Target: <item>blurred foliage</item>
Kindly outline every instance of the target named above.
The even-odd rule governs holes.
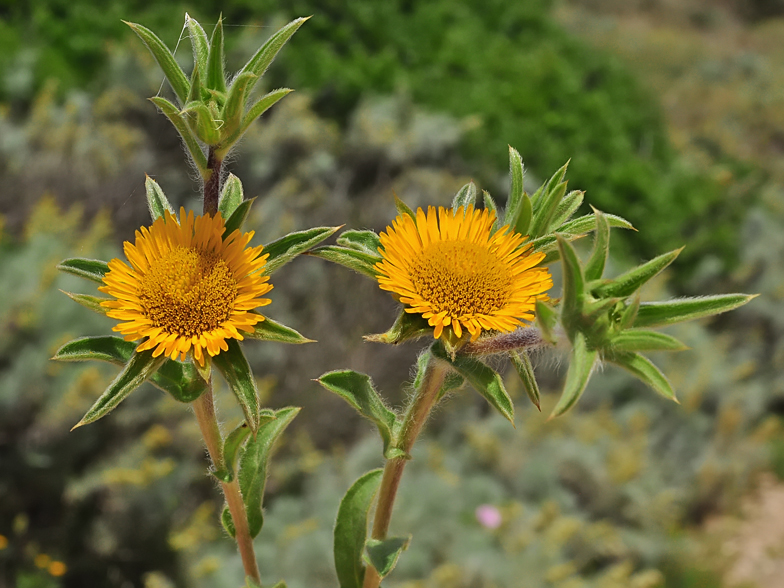
[[[461,118],[469,117],[474,128],[464,135],[461,152],[472,162],[473,173],[483,178],[495,195],[507,188],[499,176],[505,169],[507,143],[518,147],[533,175],[557,168],[569,157],[572,182],[587,191],[594,205],[606,210],[624,209],[624,216],[644,230],[632,243],[636,254],[651,257],[663,249],[674,249],[686,238],[691,244],[681,260],[685,267],[709,250],[729,266],[736,260],[734,242],[738,221],[755,183],[747,168],[730,158],[724,163],[734,176],[747,179],[739,194],[693,166],[679,162],[666,134],[657,103],[620,60],[586,45],[565,31],[551,16],[552,0],[518,2],[467,0],[461,3],[400,0],[378,3],[344,0],[317,3],[310,0],[217,3],[213,0],[194,0],[179,7],[181,15],[187,9],[208,24],[220,10],[227,23],[242,26],[241,46],[254,46],[272,30],[263,18],[284,21],[297,16],[314,15],[269,71],[269,84],[313,91],[315,112],[345,124],[359,101],[369,94],[406,93],[417,104]],[[60,80],[62,89],[107,83],[107,47],[126,36],[120,18],[130,19],[157,30],[172,48],[178,47],[185,34],[170,16],[178,12],[176,6],[121,0],[95,4],[95,0],[36,0],[5,9],[5,27],[0,29],[0,47],[8,48],[0,62],[0,96],[27,102],[50,76]],[[653,212],[670,219],[667,223],[648,223]],[[176,54],[188,62],[190,51],[185,47]]]

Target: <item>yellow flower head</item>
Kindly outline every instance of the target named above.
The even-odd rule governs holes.
[[[204,365],[204,351],[214,356],[228,349],[226,338],[244,339],[240,331],[251,332],[264,317],[251,311],[256,308],[269,304],[271,300],[261,297],[273,288],[263,271],[268,255],[261,255],[262,246],[247,248],[254,232],[242,234],[238,229],[223,239],[225,224],[220,214],[195,217],[181,208],[179,221],[168,211],[150,227],[137,230],[135,244],[124,242],[124,252],[131,266],[116,258],[109,262],[109,271],[100,290],[117,299],[101,302],[110,317],[123,321],[113,328],[130,341],[145,339],[136,351],[154,349],[153,356],[165,354],[175,360],[179,354],[183,361],[190,350],[200,365]]]
[[[408,214],[399,215],[380,237],[382,261],[376,264],[380,289],[389,291],[406,306],[405,312],[420,313],[434,329],[434,337],[439,338],[448,326],[459,339],[466,329],[474,342],[484,329],[508,332],[523,324],[523,320],[533,321],[536,298],[547,299],[546,291],[554,284],[547,268],[535,266],[546,256],[542,253],[532,253],[530,244],[521,246],[526,237],[509,230],[506,226],[493,233],[492,228],[496,220],[495,213],[468,206],[457,210],[429,207],[426,215],[420,207],[416,214],[416,221]]]

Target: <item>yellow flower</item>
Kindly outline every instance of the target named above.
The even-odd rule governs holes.
[[[542,253],[531,253],[531,244],[521,245],[527,237],[512,232],[506,226],[493,233],[495,214],[487,210],[479,211],[469,205],[464,214],[463,206],[456,210],[430,207],[426,215],[420,207],[416,214],[416,221],[408,214],[399,215],[380,237],[382,261],[376,264],[380,289],[389,291],[406,306],[405,312],[420,313],[434,329],[434,338],[440,338],[445,328],[450,328],[459,339],[466,329],[474,342],[483,330],[508,332],[533,319],[536,299],[547,299],[546,291],[552,287],[552,278],[547,268],[535,266],[546,256]]]
[[[169,211],[149,228],[144,227],[136,231],[136,243],[124,242],[124,252],[131,266],[116,258],[109,262],[109,271],[100,290],[117,299],[101,302],[110,317],[123,321],[113,328],[130,341],[144,339],[136,351],[154,349],[153,356],[165,354],[175,360],[179,354],[183,361],[191,348],[195,360],[204,365],[204,350],[212,357],[228,349],[226,338],[244,339],[240,331],[250,332],[265,317],[250,311],[270,303],[269,299],[261,297],[273,288],[263,271],[268,255],[261,255],[262,246],[247,248],[254,232],[243,234],[237,229],[223,239],[225,224],[220,214],[195,217],[181,208],[179,221]]]

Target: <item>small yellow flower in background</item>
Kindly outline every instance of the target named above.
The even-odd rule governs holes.
[[[8,544],[8,540],[4,535],[0,535],[0,550],[3,550],[7,548]]]
[[[179,221],[168,211],[148,228],[137,229],[135,245],[125,241],[124,252],[131,266],[116,258],[109,262],[109,271],[100,290],[117,299],[101,303],[110,317],[123,321],[113,328],[130,341],[145,339],[136,351],[154,349],[153,356],[185,357],[190,350],[201,366],[205,364],[204,351],[212,357],[228,349],[226,338],[244,339],[240,331],[253,332],[254,326],[265,318],[252,310],[270,303],[269,299],[261,297],[273,288],[263,271],[268,255],[261,255],[262,247],[246,247],[255,233],[236,230],[224,238],[225,223],[220,214],[195,217],[181,208]]]
[[[47,568],[50,575],[56,577],[60,577],[64,575],[67,571],[67,565],[60,561],[52,561]]]
[[[34,565],[39,568],[44,569],[48,567],[51,562],[51,557],[46,554],[40,553],[35,556],[34,561]]]
[[[486,209],[480,211],[469,205],[466,210],[429,207],[427,214],[420,208],[416,214],[416,221],[408,214],[399,215],[380,237],[382,261],[376,264],[380,288],[392,292],[409,313],[420,313],[434,329],[434,337],[439,338],[448,326],[459,339],[466,329],[474,342],[484,329],[508,332],[533,319],[536,299],[547,299],[546,291],[552,287],[552,277],[545,267],[534,267],[545,258],[545,253],[532,253],[530,244],[523,246],[526,237],[504,228],[492,233],[496,215]]]

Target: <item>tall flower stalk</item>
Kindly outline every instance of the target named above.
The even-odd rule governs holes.
[[[226,503],[221,520],[228,534],[236,540],[248,587],[262,586],[253,544],[263,525],[262,503],[268,462],[273,445],[300,409],[291,407],[275,410],[261,407],[256,381],[239,343],[246,338],[296,344],[312,342],[298,332],[258,312],[271,301],[264,297],[272,288],[271,273],[333,234],[337,227],[319,227],[289,234],[268,245],[249,246],[255,233],[242,230],[253,200],[245,199],[242,184],[234,175],[224,176],[223,161],[252,122],[291,90],[281,88],[254,100],[250,91],[282,47],[306,19],[298,19],[274,33],[229,84],[223,65],[223,25],[219,19],[210,39],[195,19],[185,16],[194,52],[194,70],[188,79],[168,49],[152,31],[138,24],[128,23],[148,47],[167,77],[179,106],[160,96],[151,99],[181,134],[186,151],[200,175],[204,199],[201,216],[181,209],[178,219],[161,186],[148,177],[145,188],[153,225],[137,229],[135,243],[124,243],[126,260],[104,261],[75,258],[63,260],[58,269],[100,283],[99,290],[112,298],[69,293],[71,299],[121,322],[113,328],[124,337],[89,337],[65,344],[53,359],[72,361],[98,359],[122,365],[122,371],[79,422],[77,428],[104,417],[146,380],[193,407],[212,465],[210,472],[219,482]],[[244,423],[226,434],[221,430],[213,397],[213,371],[221,373],[243,411]]]
[[[320,247],[309,253],[345,266],[376,280],[380,288],[389,292],[403,305],[395,323],[386,333],[367,336],[367,341],[396,344],[426,336],[436,340],[419,356],[414,391],[407,406],[399,413],[388,408],[367,375],[347,370],[330,372],[317,379],[325,388],[343,397],[363,416],[375,422],[383,441],[385,466],[361,476],[348,491],[340,506],[334,533],[335,563],[341,588],[376,588],[393,569],[412,538],[389,536],[395,498],[414,445],[434,406],[451,392],[469,384],[513,424],[514,406],[498,370],[483,361],[484,356],[508,356],[532,403],[540,410],[540,392],[528,352],[533,348],[554,346],[559,341],[571,349],[564,388],[550,418],[562,415],[578,401],[596,365],[601,361],[617,364],[666,397],[676,399],[668,379],[640,352],[684,349],[682,342],[650,328],[732,310],[753,298],[738,294],[641,304],[639,289],[677,257],[679,250],[665,254],[612,279],[602,277],[609,252],[610,228],[633,228],[623,218],[599,212],[571,219],[584,200],[582,191],[567,192],[564,165],[531,196],[524,191],[522,158],[510,147],[511,190],[505,211],[499,210],[489,193],[483,192],[484,211],[477,208],[477,190],[472,182],[457,192],[450,209],[412,210],[397,199],[398,216],[380,236],[371,231],[345,231],[334,245]],[[595,245],[587,262],[580,261],[570,242],[592,231]],[[552,300],[548,294],[553,284],[547,265],[561,261],[563,281],[561,296]],[[375,507],[369,539],[366,530]]]

